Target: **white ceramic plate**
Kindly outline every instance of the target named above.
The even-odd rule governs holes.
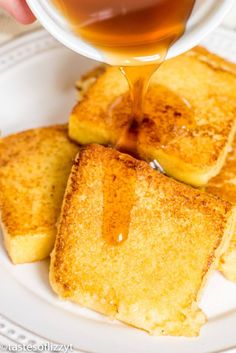
[[[226,280],[219,274],[215,273],[208,284],[201,302],[201,306],[209,317],[209,322],[203,329],[200,337],[192,339],[163,337],[152,337],[141,331],[110,320],[96,313],[73,304],[58,300],[51,290],[48,281],[48,261],[32,264],[13,266],[9,260],[1,243],[0,250],[0,343],[44,343],[48,341],[74,345],[74,351],[84,352],[103,353],[214,353],[236,347],[236,285]],[[96,64],[95,63],[74,53],[60,45],[44,31],[39,31],[16,40],[0,48],[0,129],[4,135],[16,131],[66,121],[69,113],[75,101],[74,82],[87,70]],[[236,34],[225,30],[218,30],[206,39],[204,44],[211,49],[232,60],[236,60]]]

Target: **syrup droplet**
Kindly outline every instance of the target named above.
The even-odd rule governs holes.
[[[131,214],[132,209],[135,202],[136,172],[135,165],[133,161],[127,156],[120,155],[119,157],[113,158],[109,161],[104,161],[103,191],[104,198],[103,219],[103,224],[102,228],[103,236],[107,242],[113,245],[121,244],[128,238]]]

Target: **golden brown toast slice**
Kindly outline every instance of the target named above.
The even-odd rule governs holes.
[[[210,181],[206,189],[206,191],[218,196],[232,203],[232,204],[236,204],[236,138],[233,143],[233,147],[228,156],[225,165],[221,171],[219,175],[218,175]],[[236,282],[236,227],[235,232],[229,247],[222,257],[219,264],[219,268],[226,277],[231,280]]]
[[[76,158],[67,186],[54,249],[52,253],[50,271],[50,282],[55,292],[62,298],[69,299],[82,305],[157,335],[182,335],[191,336],[198,335],[200,328],[206,320],[197,303],[200,293],[211,270],[216,266],[220,254],[230,241],[235,222],[235,209],[231,204],[169,178],[152,169],[149,165],[112,149],[97,145],[92,145],[80,151],[80,158]],[[126,217],[131,202],[127,240],[113,243],[113,231],[117,230],[117,214],[122,224],[122,216]],[[110,225],[104,225],[104,220],[108,219],[109,212],[116,217],[110,219]],[[109,187],[105,186],[108,177],[113,177]],[[113,203],[106,209],[112,199],[108,197],[113,194]],[[134,185],[134,194],[132,198],[130,192]],[[104,229],[110,229],[111,233],[104,233]]]
[[[156,160],[160,163],[168,175],[189,184],[196,186],[204,185],[221,170],[226,157],[227,150],[232,142],[235,131],[236,97],[236,65],[228,62],[202,48],[195,49],[164,63],[154,76],[146,100],[144,120],[139,124],[137,147],[139,156],[147,161]],[[69,130],[70,137],[82,144],[97,143],[107,145],[116,145],[129,124],[130,120],[130,102],[128,98],[128,87],[125,79],[117,68],[111,67],[103,68],[99,71],[94,71],[80,82],[78,86],[82,92],[82,101],[75,106],[70,117]]]
[[[74,158],[78,151],[78,147],[67,138],[67,126],[53,126],[51,127],[41,128],[27,131],[6,137],[0,140],[0,204],[1,222],[6,248],[11,259],[15,264],[36,261],[46,258],[50,253],[54,244],[56,229],[55,225],[59,214],[64,193],[67,181]]]

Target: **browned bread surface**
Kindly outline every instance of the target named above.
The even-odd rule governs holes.
[[[231,237],[235,220],[235,211],[229,203],[175,181],[151,169],[149,165],[112,149],[96,145],[91,145],[81,151],[73,166],[64,199],[55,246],[52,254],[50,270],[50,282],[56,293],[62,298],[68,299],[122,321],[157,335],[180,335],[191,336],[198,335],[200,328],[205,321],[205,316],[198,307],[197,303],[202,288],[209,273],[216,265],[223,247],[227,246]],[[133,170],[135,174],[135,200],[130,215],[128,239],[119,244],[113,244],[103,235],[104,205],[104,192],[112,194],[116,178],[122,178],[123,185],[129,182]],[[110,170],[108,165],[113,166],[114,182],[108,191],[104,189],[104,179]],[[130,193],[127,186],[127,204]],[[122,201],[116,207],[123,207]]]
[[[54,243],[56,230],[56,222],[59,214],[64,193],[67,181],[74,158],[78,151],[78,147],[68,139],[67,132],[67,126],[57,126],[42,128],[21,132],[4,138],[0,140],[0,203],[1,223],[4,235],[5,244],[11,259],[14,263],[20,263],[36,261],[43,259],[49,255]]]
[[[228,155],[226,163],[221,171],[219,175],[212,179],[207,186],[206,191],[213,194],[218,196],[232,203],[232,204],[236,204],[236,140],[235,138],[232,149]],[[219,264],[219,268],[226,277],[231,280],[236,282],[236,227],[235,232],[229,247],[222,257]]]
[[[167,174],[186,183],[198,186],[204,185],[213,177],[218,174],[226,158],[227,148],[231,145],[235,131],[236,97],[236,65],[228,62],[202,48],[196,48],[178,57],[167,61],[166,61],[153,77],[146,99],[145,116],[139,127],[137,146],[139,156],[148,161],[155,159],[162,165]],[[128,87],[125,79],[117,68],[111,67],[102,67],[101,71],[96,71],[78,83],[83,99],[75,106],[70,117],[69,132],[71,138],[82,144],[97,143],[106,145],[110,144],[116,145],[129,124],[130,120],[130,102],[128,98]],[[94,75],[95,79],[90,78]]]

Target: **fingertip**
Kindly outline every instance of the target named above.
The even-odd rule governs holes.
[[[14,16],[16,19],[17,20],[21,23],[25,25],[30,24],[32,24],[36,19],[34,15],[30,12],[29,13],[17,14],[14,15]]]
[[[6,2],[5,0],[3,1],[0,0],[0,5],[4,7],[16,20],[23,24],[29,24],[33,23],[36,19],[32,12],[31,11],[25,0],[20,0],[8,1]]]
[[[12,7],[13,14],[16,19],[23,24],[29,24],[34,22],[35,21],[35,17],[27,4],[25,0],[15,0],[15,6]]]

